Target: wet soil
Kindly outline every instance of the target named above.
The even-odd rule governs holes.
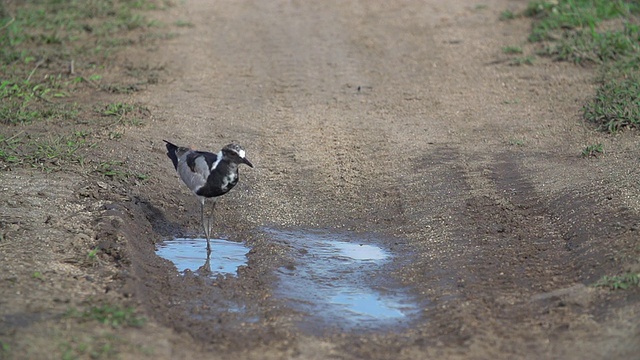
[[[518,43],[533,52],[526,40],[530,20],[498,21],[502,10],[522,11],[526,1],[489,0],[482,3],[427,1],[381,2],[216,1],[193,0],[156,15],[165,21],[186,20],[193,24],[157,47],[132,49],[122,58],[164,69],[157,84],[126,99],[147,105],[153,118],[145,127],[128,129],[120,142],[106,143],[109,155],[151,175],[148,180],[134,185],[65,173],[44,174],[23,170],[1,173],[3,238],[0,247],[2,333],[15,358],[48,358],[60,351],[60,344],[82,342],[84,332],[105,341],[104,329],[61,316],[69,308],[97,300],[134,306],[149,319],[145,327],[120,329],[114,341],[120,358],[351,359],[497,358],[630,359],[640,355],[640,288],[615,291],[590,286],[603,276],[640,270],[640,197],[637,134],[632,130],[613,136],[596,132],[580,118],[581,106],[594,92],[594,70],[539,58],[533,66],[511,66],[501,47]],[[335,240],[377,246],[391,255],[385,262],[352,282],[398,292],[416,306],[406,322],[373,327],[351,325],[310,306],[298,306],[283,294],[282,276],[299,276],[310,250],[300,245],[300,237],[285,239],[277,232],[335,234]],[[233,140],[242,144],[256,169],[242,168],[240,183],[217,204],[214,237],[244,243],[250,250],[236,274],[204,276],[196,271],[179,272],[172,262],[155,254],[159,243],[176,237],[201,238],[198,201],[180,182],[165,152],[162,139],[214,152]],[[608,152],[597,158],[580,158],[582,148],[600,142]],[[96,261],[87,259],[86,252],[95,246],[100,250]],[[336,261],[335,283],[344,280]]]

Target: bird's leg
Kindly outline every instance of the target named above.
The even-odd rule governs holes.
[[[210,214],[207,220],[207,227],[205,231],[206,231],[207,243],[207,255],[209,258],[210,252],[211,254],[210,237],[212,224],[211,223],[211,216]]]
[[[204,218],[204,200],[201,200],[201,221],[205,234],[207,242],[207,254],[208,256],[211,252],[210,243],[210,223],[205,225]]]
[[[209,215],[207,226],[208,226],[208,233],[209,235],[207,236],[208,240],[213,226],[214,212],[214,210],[216,205],[216,201],[214,199],[212,202],[211,212]],[[208,241],[208,253],[210,253],[211,252],[209,244],[209,239]]]

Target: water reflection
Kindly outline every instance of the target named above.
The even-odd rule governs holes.
[[[241,243],[229,241],[221,239],[211,239],[211,246],[212,250],[211,254],[207,257],[206,244],[206,239],[195,239],[177,238],[172,240],[168,240],[158,244],[157,255],[173,262],[180,273],[183,273],[186,269],[196,272],[201,275],[212,276],[228,274],[235,275],[239,266],[246,264],[247,260],[246,255],[249,251],[248,247]]]
[[[276,295],[289,301],[291,306],[308,314],[310,323],[322,323],[327,327],[372,329],[388,325],[408,322],[408,317],[418,311],[418,307],[403,287],[392,279],[385,270],[391,259],[389,252],[365,239],[359,239],[343,234],[295,231],[278,231],[269,229],[268,233],[290,245],[295,250],[291,252],[296,258],[296,266],[292,268],[284,268],[279,270],[279,284],[276,290]]]

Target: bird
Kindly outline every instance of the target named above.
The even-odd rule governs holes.
[[[162,140],[166,143],[167,155],[171,160],[181,180],[197,197],[201,206],[201,221],[207,240],[207,255],[211,254],[210,235],[217,198],[229,192],[237,183],[239,179],[238,168],[241,163],[253,168],[254,166],[246,157],[246,152],[242,146],[236,143],[232,143],[225,146],[217,153],[202,151],[197,151],[188,147],[178,146],[166,140]],[[212,199],[212,209],[205,226],[204,213],[205,199]]]

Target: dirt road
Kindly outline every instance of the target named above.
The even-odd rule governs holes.
[[[589,286],[602,277],[640,269],[638,158],[637,134],[605,135],[595,132],[580,119],[581,106],[593,93],[593,70],[540,59],[532,66],[510,66],[502,46],[525,43],[530,23],[525,18],[503,23],[497,19],[504,9],[522,10],[525,1],[490,0],[481,3],[433,1],[374,2],[220,1],[192,0],[162,15],[194,24],[156,49],[138,49],[125,57],[165,67],[161,83],[129,99],[149,106],[154,118],[145,128],[128,130],[111,155],[151,175],[141,186],[125,188],[85,183],[49,196],[55,199],[97,197],[100,204],[68,210],[99,218],[93,235],[112,260],[94,283],[79,285],[78,292],[98,292],[108,286],[114,299],[123,294],[150,318],[149,326],[126,330],[133,342],[153,349],[148,355],[135,346],[130,355],[158,358],[321,359],[594,358],[630,359],[640,354],[640,289],[613,291]],[[311,314],[297,308],[276,291],[283,269],[295,274],[302,261],[292,242],[277,238],[269,229],[347,234],[361,243],[374,244],[393,254],[375,277],[404,290],[420,309],[403,324],[366,331],[310,321]],[[237,276],[208,279],[194,275],[177,276],[173,264],[154,255],[155,243],[200,229],[197,201],[179,181],[165,153],[162,139],[214,151],[233,140],[243,144],[256,169],[242,168],[240,184],[218,204],[215,235],[244,243],[252,249]],[[580,158],[583,147],[602,142],[609,151],[601,158]],[[85,180],[55,174],[62,185]],[[2,181],[24,183],[25,179],[13,174]],[[53,263],[63,263],[63,255],[53,250]],[[34,333],[28,326],[17,334]]]

